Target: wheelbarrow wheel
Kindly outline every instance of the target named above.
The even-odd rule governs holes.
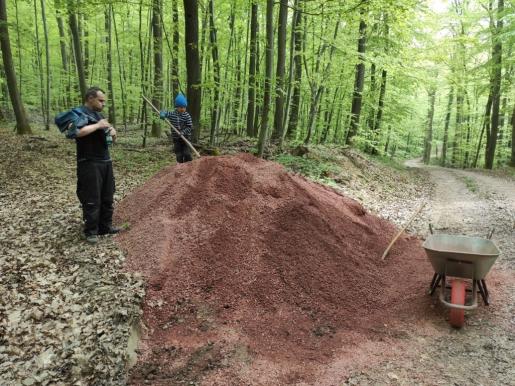
[[[465,283],[463,280],[454,279],[451,284],[451,303],[458,305],[465,305],[465,300],[466,288]],[[460,328],[464,325],[464,310],[462,309],[450,308],[450,323],[453,327]]]

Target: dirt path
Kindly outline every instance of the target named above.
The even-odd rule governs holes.
[[[424,169],[435,186],[427,211],[418,222],[417,231],[425,236],[429,232],[425,228],[428,222],[433,223],[436,232],[485,237],[491,228],[495,228],[494,240],[502,253],[487,279],[492,295],[492,304],[488,307],[482,304],[477,310],[466,313],[465,327],[459,331],[449,327],[446,320],[448,312],[434,299],[435,318],[431,320],[422,320],[416,325],[407,328],[407,337],[393,350],[393,357],[350,377],[346,384],[412,384],[434,385],[443,384],[466,385],[513,385],[515,381],[515,372],[512,365],[515,361],[515,299],[514,295],[515,241],[514,219],[515,209],[515,181],[477,172],[423,166],[415,161],[408,161],[407,167]]]

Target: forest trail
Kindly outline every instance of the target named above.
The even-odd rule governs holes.
[[[513,268],[515,267],[515,246],[514,242],[515,210],[515,180],[487,174],[483,171],[477,171],[454,169],[424,165],[418,160],[411,160],[406,162],[406,166],[422,168],[429,173],[434,189],[427,221],[433,224],[435,230],[447,233],[482,236],[486,236],[491,229],[495,229],[494,239],[503,253],[499,261]]]
[[[515,330],[515,282],[514,278],[515,262],[515,241],[513,224],[515,209],[515,181],[477,171],[462,170],[422,165],[419,160],[409,160],[404,165],[426,172],[433,185],[428,207],[419,222],[427,227],[418,233],[428,234],[427,224],[431,222],[436,233],[446,233],[485,237],[491,228],[496,228],[492,238],[502,252],[486,279],[493,297],[489,307],[481,303],[476,310],[466,313],[465,327],[459,331],[452,328],[447,323],[448,311],[433,297],[433,319],[429,317],[410,327],[405,325],[407,335],[400,344],[405,350],[394,355],[379,364],[370,365],[366,370],[352,374],[345,384],[435,384],[480,385],[488,384],[503,385],[512,385],[515,378],[515,371],[511,365],[515,360],[515,342],[513,338]]]

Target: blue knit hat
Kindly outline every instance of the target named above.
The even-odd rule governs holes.
[[[185,96],[181,93],[179,93],[175,99],[175,107],[182,107],[186,108],[187,106],[187,100]]]

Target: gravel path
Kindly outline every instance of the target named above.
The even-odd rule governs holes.
[[[495,228],[494,240],[502,253],[487,279],[492,295],[490,307],[480,304],[478,309],[466,314],[465,327],[460,330],[451,329],[446,321],[448,312],[435,299],[433,304],[435,314],[440,319],[422,320],[414,326],[405,326],[405,337],[396,348],[392,347],[392,357],[371,365],[365,369],[354,373],[345,384],[355,384],[450,385],[513,385],[515,381],[515,371],[513,367],[515,360],[515,282],[514,278],[515,256],[514,218],[515,208],[515,182],[479,172],[448,169],[437,167],[423,167],[422,172],[426,172],[434,186],[428,207],[417,223],[416,230],[421,235],[428,235],[426,227],[429,222],[434,224],[435,232],[485,237],[491,228]],[[422,168],[420,164],[412,161],[406,165],[413,168]]]

